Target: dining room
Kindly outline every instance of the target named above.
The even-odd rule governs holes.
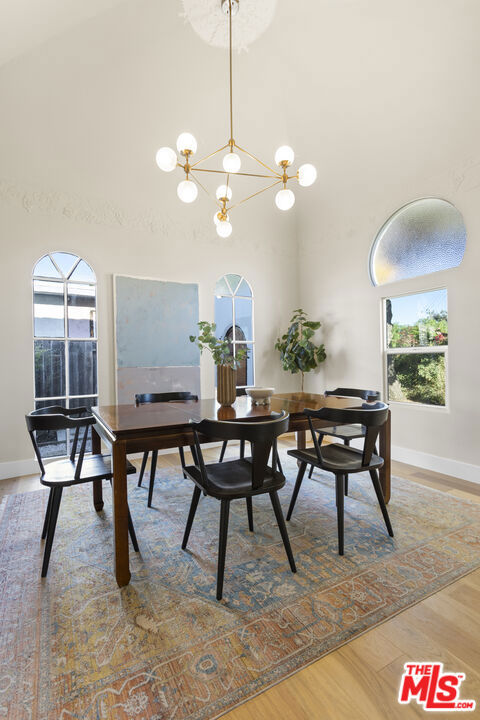
[[[87,0],[5,0],[0,9],[0,234],[2,240],[0,472],[0,716],[13,720],[267,720],[375,720],[477,712],[480,699],[480,417],[475,400],[480,334],[470,316],[478,299],[480,158],[477,30],[480,8],[475,1],[269,0]]]

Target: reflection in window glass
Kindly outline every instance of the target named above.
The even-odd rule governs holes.
[[[74,396],[81,395],[89,395],[97,393],[97,371],[96,342],[72,341],[69,344],[69,394]]]
[[[448,344],[447,289],[441,289],[433,291],[392,298],[386,300],[387,340],[388,347],[395,348],[435,346]]]
[[[427,405],[446,406],[446,363],[448,347],[448,323],[447,290],[437,290],[385,299],[385,351],[388,400],[397,402],[418,403]]]
[[[248,347],[248,357],[239,362],[237,377],[237,389],[254,384],[253,301],[253,295],[247,280],[240,275],[234,274],[228,274],[217,281],[215,288],[215,313],[216,333],[217,337],[227,339],[231,345],[231,354],[236,355],[237,348]],[[246,346],[245,341],[250,341]]]
[[[64,294],[63,283],[40,280],[34,280],[34,331],[35,337],[63,337],[65,332],[64,323]]]
[[[67,297],[68,315],[68,334],[70,338],[92,338],[96,336],[95,321],[96,300],[95,293],[95,286],[76,283],[68,283],[68,293]]]
[[[57,397],[65,395],[66,384],[65,373],[65,342],[53,340],[35,340],[34,345],[35,392],[36,397],[41,398]]]
[[[418,276],[459,266],[463,258],[466,244],[466,228],[461,214],[450,202],[436,198],[425,198],[410,203],[399,210],[388,220],[378,233],[373,245],[370,257],[370,273],[373,284],[378,285]]]
[[[96,283],[93,270],[85,261],[71,253],[56,252],[46,255],[39,260],[35,267],[33,281],[34,327],[35,407],[43,407],[60,404],[65,407],[91,406],[98,403],[97,372]],[[46,433],[41,439],[41,450],[45,457],[65,454],[70,448],[74,432],[68,430],[61,433]],[[92,448],[90,438],[88,448]],[[74,281],[68,282],[71,277]]]

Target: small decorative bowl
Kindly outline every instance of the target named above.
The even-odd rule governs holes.
[[[266,405],[270,403],[270,397],[273,395],[275,388],[271,387],[248,387],[244,389],[246,393],[251,399],[253,405]]]

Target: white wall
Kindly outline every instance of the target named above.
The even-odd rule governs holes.
[[[295,148],[298,163],[310,161],[317,165],[320,179],[311,189],[298,189],[296,206],[290,217],[275,212],[272,195],[252,200],[232,215],[234,235],[220,242],[213,231],[211,206],[205,198],[188,208],[176,200],[174,177],[158,172],[152,159],[158,145],[174,144],[178,131],[192,130],[205,153],[227,139],[228,88],[225,52],[205,46],[179,16],[180,3],[154,0],[130,0],[53,39],[0,69],[0,240],[2,248],[1,327],[3,343],[1,383],[2,461],[31,457],[21,414],[31,408],[33,391],[29,270],[46,250],[70,250],[86,257],[99,278],[100,388],[103,403],[113,399],[112,272],[200,282],[201,317],[213,317],[213,284],[223,272],[245,272],[255,291],[257,381],[285,388],[298,387],[298,379],[282,372],[272,343],[299,303],[321,322],[328,358],[320,371],[307,377],[307,388],[318,391],[341,383],[381,387],[380,302],[383,295],[446,285],[449,293],[449,410],[393,407],[393,444],[421,464],[440,456],[445,471],[478,478],[476,450],[480,428],[475,396],[480,345],[477,316],[479,289],[480,96],[478,82],[480,5],[477,0],[337,0],[279,2],[272,26],[234,65],[235,138],[270,162],[276,147],[286,142]],[[366,270],[369,251],[378,228],[400,206],[421,196],[437,196],[452,201],[463,214],[468,231],[466,256],[459,269],[418,280],[373,289]],[[206,360],[202,369],[203,393],[213,395],[213,374]]]
[[[5,477],[27,471],[25,461],[33,456],[23,417],[33,406],[33,374],[31,268],[46,251],[66,250],[84,257],[95,270],[98,281],[99,377],[100,403],[114,402],[114,377],[112,275],[117,273],[199,283],[200,318],[213,320],[214,282],[226,272],[245,274],[253,289],[255,299],[256,383],[294,389],[297,379],[283,373],[273,344],[298,299],[297,264],[294,217],[276,212],[272,196],[253,200],[232,214],[234,233],[228,241],[219,239],[213,226],[214,203],[202,194],[192,207],[179,202],[175,191],[181,175],[160,173],[154,162],[156,149],[163,144],[174,145],[178,132],[189,129],[196,134],[203,155],[222,144],[227,130],[227,77],[211,84],[219,62],[226,63],[226,54],[204,45],[181,20],[174,3],[126,3],[117,12],[108,13],[53,40],[0,70],[1,115],[0,120],[0,240],[1,244],[0,327],[3,349],[1,356],[0,459]],[[214,397],[213,366],[210,357],[202,358],[202,395]],[[260,128],[258,136],[271,151],[285,140],[285,124],[280,118],[277,139]],[[255,135],[256,119],[240,108],[239,123],[244,117],[246,136]],[[189,37],[198,56],[196,65],[180,45]],[[248,185],[237,190],[237,199],[248,192]],[[255,62],[253,50],[246,62]]]

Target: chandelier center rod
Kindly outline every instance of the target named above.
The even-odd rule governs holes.
[[[230,138],[229,143],[230,147],[230,151],[233,152],[234,143],[233,134],[233,84],[232,61],[232,0],[229,0],[229,72],[230,94]]]

